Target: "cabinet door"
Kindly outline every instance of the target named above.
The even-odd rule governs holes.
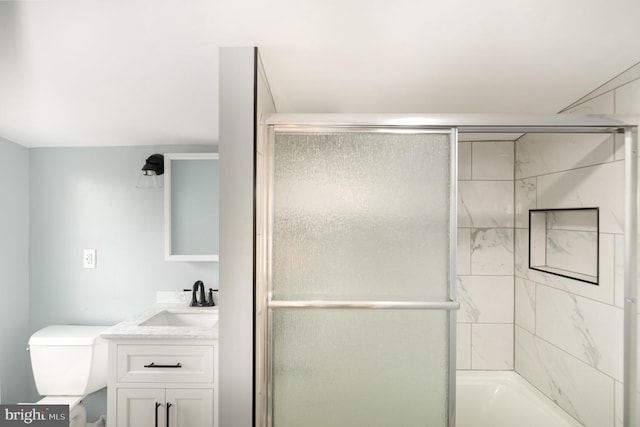
[[[175,389],[166,389],[166,403],[171,405],[169,411],[169,427],[213,427],[214,403],[212,389]]]
[[[164,427],[166,422],[165,389],[132,389],[122,388],[117,390],[117,427]]]

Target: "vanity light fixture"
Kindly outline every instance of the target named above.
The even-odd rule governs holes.
[[[154,154],[147,158],[144,165],[141,170],[141,173],[138,180],[137,188],[158,188],[163,187],[164,161],[164,156],[161,154]]]

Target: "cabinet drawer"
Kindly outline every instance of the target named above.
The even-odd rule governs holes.
[[[118,345],[117,352],[117,382],[148,382],[152,383],[163,382],[213,383],[214,373],[214,350],[212,346],[144,345]]]

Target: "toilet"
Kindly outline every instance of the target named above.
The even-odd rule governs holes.
[[[39,394],[45,397],[36,404],[64,404],[69,405],[69,427],[87,427],[86,411],[81,402],[85,396],[106,386],[107,382],[107,342],[99,336],[109,326],[52,325],[39,330],[32,335],[29,341],[32,368],[36,386]]]

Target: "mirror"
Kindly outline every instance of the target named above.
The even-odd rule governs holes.
[[[165,165],[164,210],[165,216],[165,261],[218,261],[219,234],[218,230],[219,218],[219,208],[218,185],[219,180],[218,163],[219,154],[215,153],[164,153]]]
[[[537,209],[529,211],[529,268],[532,269],[597,285],[599,280],[599,208],[576,208],[574,209]]]

